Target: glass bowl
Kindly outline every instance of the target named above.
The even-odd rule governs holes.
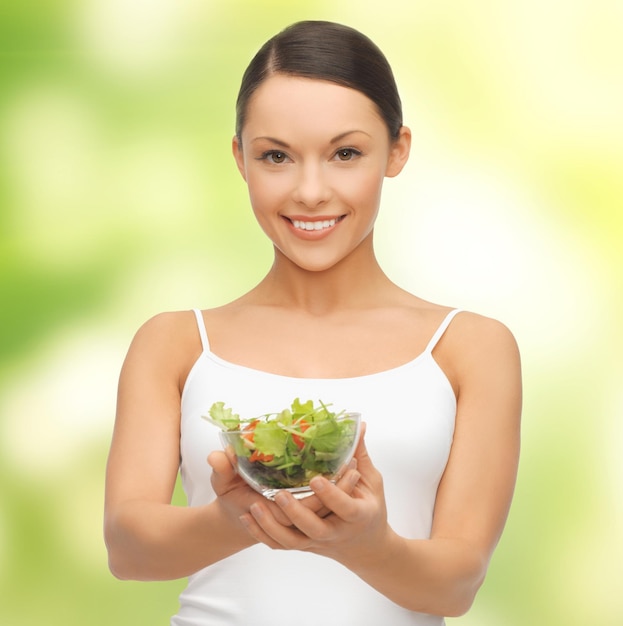
[[[350,412],[340,414],[330,419],[310,423],[305,420],[278,428],[261,418],[254,420],[241,429],[218,432],[224,447],[231,446],[237,459],[237,470],[240,476],[254,489],[270,500],[283,488],[299,499],[313,494],[308,482],[316,475],[321,475],[333,482],[337,481],[353,457],[359,439],[361,423],[361,413]],[[261,453],[259,448],[273,453]]]

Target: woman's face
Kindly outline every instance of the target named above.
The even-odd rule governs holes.
[[[260,225],[278,251],[302,268],[313,271],[328,269],[347,256],[371,235],[379,206],[384,177],[398,174],[407,160],[410,146],[410,133],[404,126],[397,141],[390,141],[387,127],[370,99],[358,91],[325,81],[275,74],[261,84],[249,101],[245,125],[241,134],[241,143],[234,137],[233,148],[237,164],[248,186],[253,211]]]

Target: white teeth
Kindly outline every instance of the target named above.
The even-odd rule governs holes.
[[[317,231],[334,226],[337,220],[332,218],[331,220],[317,221],[309,221],[291,220],[294,227],[299,229],[308,231],[317,230]]]

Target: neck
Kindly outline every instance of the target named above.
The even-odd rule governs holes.
[[[394,286],[382,270],[375,256],[371,245],[364,244],[345,259],[328,269],[320,271],[311,271],[300,268],[276,250],[274,263],[267,275],[254,291],[255,297],[260,301],[271,304],[300,310],[316,315],[326,314],[333,311],[378,305],[379,295],[383,290]]]

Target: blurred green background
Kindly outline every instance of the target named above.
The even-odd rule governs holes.
[[[268,269],[272,251],[251,217],[245,189],[230,154],[236,92],[243,69],[261,43],[290,22],[309,18],[342,21],[362,30],[380,45],[394,67],[414,141],[412,159],[400,178],[389,180],[377,231],[379,258],[394,281],[425,298],[501,318],[514,331],[522,349],[525,379],[523,453],[516,495],[506,531],[474,607],[468,615],[448,622],[465,626],[620,626],[623,622],[623,489],[622,298],[623,231],[623,4],[617,0],[375,1],[50,0],[5,0],[0,12],[0,622],[6,626],[168,624],[184,581],[165,583],[118,582],[108,573],[102,535],[103,474],[115,407],[116,379],[128,345],[139,324],[158,311],[218,305],[252,286]]]

